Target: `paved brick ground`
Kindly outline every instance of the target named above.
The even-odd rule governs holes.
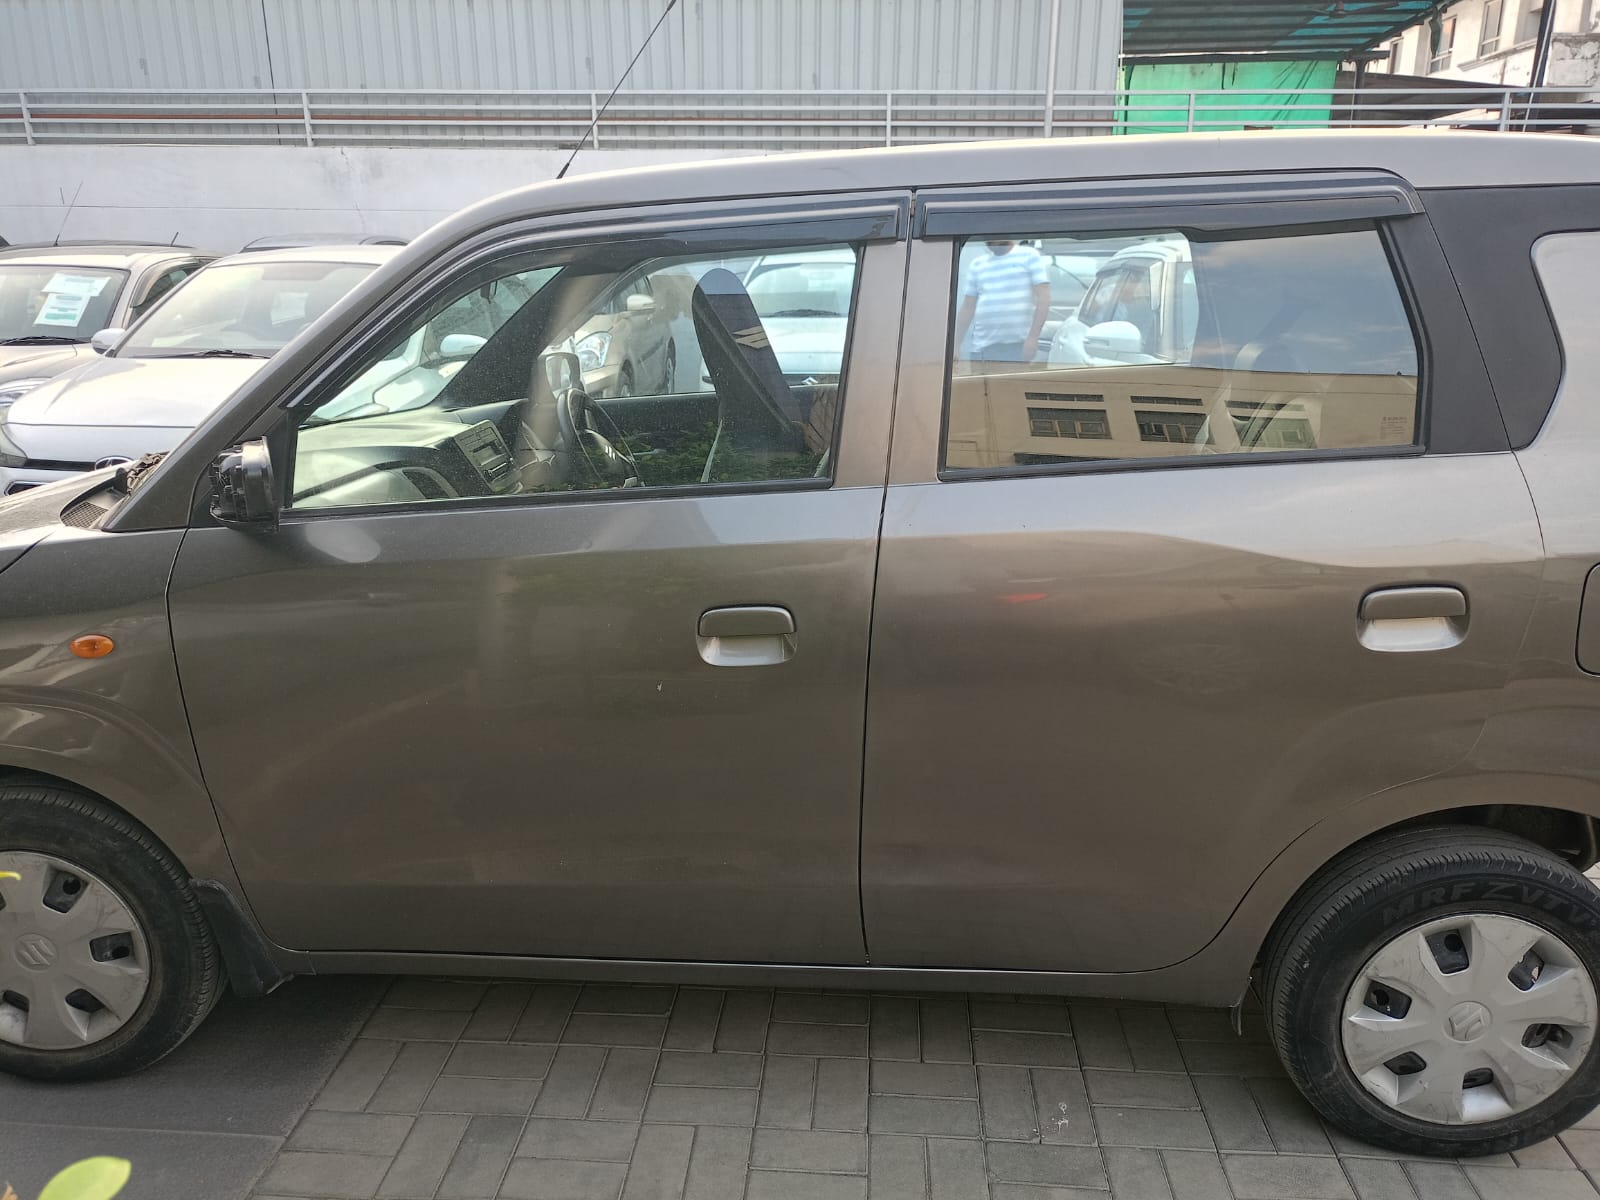
[[[0,1172],[31,1197],[50,1166],[90,1152],[128,1153],[136,1170],[125,1200],[394,1198],[398,1200],[902,1200],[1561,1200],[1600,1197],[1600,1114],[1582,1129],[1514,1156],[1459,1162],[1405,1160],[1352,1142],[1324,1127],[1284,1079],[1256,1021],[1236,1039],[1223,1012],[1025,997],[834,993],[595,985],[301,979],[266,1001],[228,1004],[190,1046],[150,1073],[111,1084],[72,1088],[0,1083]]]
[[[1039,998],[923,996],[403,981],[392,986],[259,1185],[258,1195],[452,1198],[683,1197],[687,1200],[832,1197],[1040,1200],[1113,1190],[1116,1200],[1329,1198],[1579,1197],[1597,1194],[1578,1166],[1600,1167],[1600,1132],[1583,1132],[1495,1163],[1403,1163],[1326,1131],[1284,1078],[1258,1024],[1237,1039],[1222,1012],[1075,1003]]]

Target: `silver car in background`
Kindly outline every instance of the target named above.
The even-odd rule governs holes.
[[[92,358],[91,338],[106,327],[129,327],[165,295],[214,257],[186,247],[122,243],[76,243],[44,247],[11,247],[0,249],[0,410],[57,375]]]
[[[397,250],[387,246],[320,247],[256,252],[217,260],[153,308],[129,330],[103,329],[94,340],[104,353],[30,389],[0,417],[0,495],[20,491],[101,466],[171,449],[271,356]],[[82,327],[100,312],[115,318],[118,308],[100,302],[98,294],[90,296]],[[82,275],[86,292],[98,276]]]

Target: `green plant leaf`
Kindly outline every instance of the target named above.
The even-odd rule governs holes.
[[[131,1176],[131,1163],[123,1159],[111,1157],[95,1157],[75,1163],[60,1172],[46,1186],[37,1200],[109,1200],[120,1192]]]

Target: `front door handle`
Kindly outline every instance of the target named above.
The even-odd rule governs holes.
[[[698,634],[703,637],[735,637],[778,636],[795,633],[794,619],[788,609],[775,606],[740,606],[711,609],[703,613],[699,619]]]
[[[1358,609],[1358,639],[1367,649],[1384,652],[1409,652],[1447,649],[1460,644],[1466,635],[1469,611],[1466,593],[1455,586],[1410,586],[1375,590],[1363,596]]]
[[[700,615],[697,631],[697,647],[703,660],[712,666],[750,666],[779,664],[793,657],[796,647],[796,627],[792,612],[780,606],[736,606],[708,610]]]

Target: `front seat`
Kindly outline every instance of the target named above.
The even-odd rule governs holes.
[[[722,435],[742,450],[788,455],[802,451],[804,442],[793,418],[788,414],[791,392],[754,305],[739,278],[722,267],[706,272],[696,284],[691,303],[692,317],[709,377],[718,397],[718,417]]]

